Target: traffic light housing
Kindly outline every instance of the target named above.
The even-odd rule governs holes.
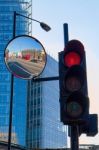
[[[59,53],[59,78],[60,96],[60,110],[61,120],[65,125],[69,125],[86,123],[88,119],[89,111],[89,103],[87,86],[87,82],[86,67],[86,59],[84,47],[82,43],[80,41],[76,40],[72,40],[68,42],[64,50]]]
[[[79,134],[80,136],[83,132],[84,133],[88,136],[95,136],[98,132],[98,115],[96,114],[90,114],[88,118],[87,124],[80,125],[79,128]]]
[[[95,136],[98,132],[98,115],[96,114],[90,114],[87,119],[88,119],[86,123],[84,124],[80,124],[78,127],[79,135],[80,137],[82,133],[86,134],[88,136]],[[71,129],[69,126],[68,131],[68,136],[71,137]]]

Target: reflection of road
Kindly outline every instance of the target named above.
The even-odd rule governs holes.
[[[31,73],[29,72],[18,63],[16,62],[9,62],[8,65],[11,71],[11,73],[12,71],[14,75],[17,76],[24,78],[31,78]]]
[[[12,71],[13,72],[17,75],[22,77],[25,78],[30,78],[28,77],[32,75],[33,76],[31,77],[36,76],[41,73],[41,72],[44,67],[45,63],[43,62],[38,61],[37,63],[28,61],[18,58],[13,58],[15,59],[9,59],[7,63],[9,67]]]

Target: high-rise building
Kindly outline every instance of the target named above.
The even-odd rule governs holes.
[[[11,75],[7,69],[4,62],[4,50],[8,41],[12,39],[13,37],[13,23],[14,11],[15,11],[21,14],[31,17],[31,10],[32,0],[0,0],[0,141],[8,141],[8,137],[9,119],[9,109],[10,99],[11,89],[10,91],[11,85],[10,83],[11,79]],[[12,143],[16,143],[18,144],[25,145],[26,117],[26,108],[27,88],[27,81],[20,79],[14,78],[14,95],[13,99],[14,99],[13,111],[13,115],[12,134]],[[27,34],[31,33],[31,21],[23,17],[19,16],[17,16],[16,19],[16,35],[20,35]]]
[[[67,146],[67,137],[66,126],[63,125],[60,121],[60,115],[59,96],[59,85],[58,81],[54,81],[36,82],[31,82],[30,80],[28,90],[27,109],[27,140],[26,138],[28,148],[62,148]],[[42,77],[47,77],[58,76],[58,65],[57,61],[50,56],[48,55],[47,59],[47,63],[43,73],[42,72]]]

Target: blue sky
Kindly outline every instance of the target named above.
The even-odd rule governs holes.
[[[21,36],[19,37],[18,37],[14,39],[8,44],[7,49],[9,49],[10,52],[13,52],[11,51],[15,52],[19,52],[23,50],[30,49],[37,49],[35,50],[39,49],[37,50],[42,50],[43,48],[41,44],[40,44],[38,40],[37,42],[37,40],[27,36]]]
[[[46,32],[39,27],[39,24],[33,22],[33,31],[32,35],[40,40],[48,53],[50,54],[58,60],[58,52],[63,50],[64,48],[63,26],[63,23],[68,23],[69,31],[69,39],[77,39],[81,41],[84,45],[86,53],[87,63],[87,70],[88,84],[88,88],[90,100],[90,113],[97,113],[99,116],[99,97],[98,99],[99,87],[99,0],[86,0],[88,1],[82,0],[52,0],[54,1],[48,0],[33,0],[33,9],[32,14],[33,18],[46,23],[50,25],[52,29],[50,32]],[[90,138],[92,137],[87,137],[82,135],[80,139],[80,143],[84,143],[99,144],[99,133],[97,136]]]

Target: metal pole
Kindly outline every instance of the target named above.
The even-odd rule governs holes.
[[[57,77],[51,77],[39,78],[34,79],[36,78],[33,78],[32,81],[35,82],[39,82],[48,81],[59,80],[59,76],[55,76]]]
[[[72,126],[70,126],[68,127],[70,132],[71,132],[71,136],[70,134],[71,140],[71,150],[79,150],[79,135],[78,126],[74,125]],[[63,27],[64,25],[64,48],[67,44],[69,39],[68,28],[68,24],[66,23],[64,23]]]
[[[12,122],[13,108],[13,91],[14,85],[13,87],[14,83],[14,77],[12,73],[11,75],[11,88],[10,92],[11,90],[10,97],[10,108],[9,112],[10,110],[9,115],[9,129],[8,133],[9,131],[8,136],[8,150],[12,149],[11,148],[11,140],[12,126]],[[41,24],[42,23],[44,25],[45,25],[50,28],[49,26],[37,20],[33,19],[23,15],[16,13],[16,11],[14,11],[13,20],[13,38],[15,38],[16,32],[16,16],[18,15],[24,17],[28,19],[30,19],[37,22]],[[44,81],[57,80],[60,78],[58,77],[51,77],[49,78],[45,78],[39,79],[39,80],[40,81]],[[33,80],[36,81],[38,80],[38,79],[35,79],[37,80]]]
[[[13,22],[13,38],[15,38],[16,34],[16,11],[14,11],[14,15]]]
[[[72,127],[71,125],[71,150],[79,150],[79,135],[78,126],[77,125],[73,125]]]
[[[69,39],[69,34],[68,34],[68,24],[66,23],[63,24],[63,29],[64,29],[64,47],[66,47],[67,44]],[[68,130],[70,130],[70,127],[68,126]],[[68,131],[69,132],[69,131]],[[68,145],[67,145],[68,146]]]
[[[65,47],[69,39],[68,30],[68,24],[66,23],[63,24],[64,30],[64,47]]]
[[[12,122],[13,108],[13,89],[14,85],[13,87],[14,83],[14,77],[12,73],[11,75],[11,83],[10,96],[10,108],[9,112],[10,110],[9,115],[9,127],[8,140],[8,150],[12,149],[11,148],[11,139],[12,135],[11,137],[12,129]],[[16,23],[16,12],[14,12],[13,23],[13,39],[15,37]]]
[[[16,15],[29,19],[36,22],[41,23],[41,22],[35,19],[22,15],[23,14],[16,13]]]

